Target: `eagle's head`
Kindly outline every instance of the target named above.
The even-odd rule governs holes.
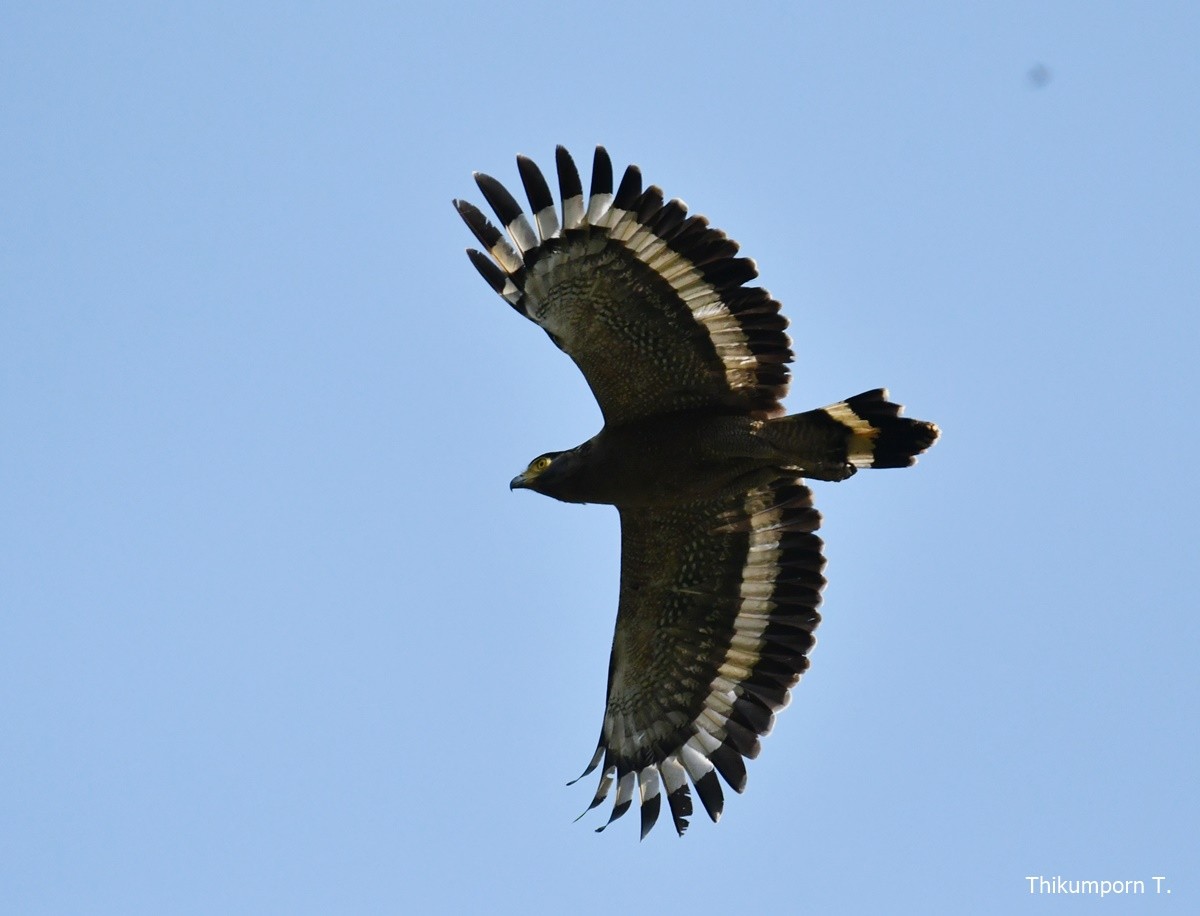
[[[531,461],[525,470],[510,482],[510,489],[529,489],[557,499],[570,502],[580,501],[571,497],[572,482],[582,467],[582,452],[580,448],[544,453]]]

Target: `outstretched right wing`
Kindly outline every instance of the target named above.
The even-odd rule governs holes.
[[[689,779],[710,817],[716,822],[724,806],[718,773],[735,792],[742,792],[747,777],[743,758],[757,757],[760,737],[771,731],[775,713],[789,703],[789,691],[808,666],[807,654],[814,644],[823,577],[822,542],[815,533],[821,518],[812,505],[810,491],[797,480],[782,478],[751,491],[715,501],[668,508],[621,509],[622,566],[619,608],[611,657],[604,722],[597,750],[584,776],[604,761],[600,785],[588,810],[603,802],[615,781],[616,797],[609,824],[630,809],[636,788],[641,808],[641,831],[643,838],[659,817],[662,784],[677,832],[682,836],[692,812]]]

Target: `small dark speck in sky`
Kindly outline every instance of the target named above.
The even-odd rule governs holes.
[[[1030,86],[1035,89],[1040,89],[1044,88],[1051,82],[1053,75],[1051,71],[1043,64],[1039,62],[1034,65],[1027,71],[1026,76]]]

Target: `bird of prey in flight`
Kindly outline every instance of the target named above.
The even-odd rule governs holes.
[[[510,484],[569,502],[614,504],[621,522],[620,591],[599,745],[583,776],[603,765],[590,811],[616,790],[609,824],[639,802],[642,837],[655,825],[664,793],[676,830],[682,836],[693,810],[689,782],[712,821],[719,819],[724,802],[720,779],[739,794],[746,784],[745,758],[753,758],[808,663],[825,577],[818,515],[804,478],[840,482],[862,468],[908,467],[939,435],[935,424],[903,417],[884,389],[870,390],[829,406],[788,415],[782,405],[793,355],[780,306],[763,288],[745,285],[758,275],[754,261],[738,257],[738,244],[653,186],[643,188],[639,168],[630,165],[615,190],[610,157],[596,148],[588,195],[570,154],[559,146],[556,158],[561,203],[557,209],[544,175],[530,158],[517,157],[531,217],[498,180],[478,172],[474,177],[501,228],[464,200],[454,204],[483,249],[467,253],[486,282],[518,312],[541,327],[582,371],[601,408],[605,425],[597,435],[575,448],[537,456]]]

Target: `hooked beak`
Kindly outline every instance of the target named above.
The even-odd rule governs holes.
[[[525,488],[529,488],[531,481],[527,472],[523,472],[510,480],[510,491]]]

